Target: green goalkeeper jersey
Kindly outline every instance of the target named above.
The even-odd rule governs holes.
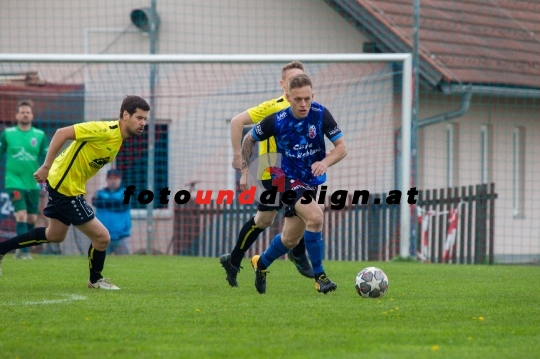
[[[41,188],[32,176],[40,166],[40,156],[45,157],[48,149],[48,142],[44,132],[31,126],[29,131],[21,131],[17,125],[6,129],[0,134],[0,159],[6,152],[5,183],[5,188],[10,188],[26,190],[34,190]]]

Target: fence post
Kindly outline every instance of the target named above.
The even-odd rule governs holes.
[[[431,232],[431,238],[429,242],[430,244],[430,259],[431,263],[436,261],[436,254],[435,254],[437,242],[437,233],[436,235],[437,224],[439,220],[438,216],[434,216],[431,220],[430,224],[433,229]],[[432,202],[433,210],[437,211],[437,205],[438,201],[437,196],[437,190],[433,188],[432,192],[433,198],[432,197]]]
[[[389,205],[387,205],[386,200],[387,195],[384,192],[381,197],[381,206],[380,204],[381,212],[381,250],[379,251],[380,255],[380,260],[385,260],[387,259],[386,255],[388,247],[387,232],[387,221],[388,209]]]
[[[467,264],[473,264],[472,243],[472,233],[473,215],[472,217],[473,211],[473,202],[474,198],[473,193],[473,186],[469,184],[468,189],[468,198],[467,196],[468,203],[467,226]]]
[[[460,211],[460,230],[459,243],[460,247],[459,252],[459,257],[460,257],[459,261],[460,265],[465,263],[465,237],[466,219],[466,215],[467,207],[464,203]],[[466,187],[462,185],[461,190],[461,199],[466,202]],[[459,197],[459,188],[457,194]]]
[[[439,220],[438,242],[437,245],[438,245],[437,252],[437,263],[442,263],[442,259],[444,243],[445,233],[444,229],[445,221],[443,217],[442,216]],[[441,188],[439,191],[439,212],[443,212],[445,208],[445,202],[444,189]]]
[[[379,247],[380,229],[380,222],[378,216],[378,209],[374,203],[374,197],[380,198],[379,193],[369,197],[369,202],[367,206],[368,218],[368,240],[367,238],[368,246],[367,248],[368,252],[368,260],[378,260]]]
[[[484,264],[486,259],[486,222],[487,218],[486,203],[486,197],[485,190],[487,186],[485,185],[476,185],[476,201],[475,224],[475,264]]]
[[[417,254],[418,253],[424,254],[422,252],[423,248],[422,243],[423,233],[422,228],[422,224],[418,219],[418,208],[424,208],[424,190],[419,190],[418,199],[415,208],[417,209],[417,213],[413,214],[416,216],[416,225],[417,231],[416,229],[417,237],[416,235],[417,240],[415,246],[417,250]]]
[[[495,193],[495,182],[490,184],[489,207],[489,264],[494,264],[494,218],[495,200],[497,196]]]

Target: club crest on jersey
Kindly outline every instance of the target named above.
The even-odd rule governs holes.
[[[98,169],[102,168],[104,165],[108,163],[110,158],[108,157],[104,158],[100,158],[92,160],[89,164],[90,167]]]
[[[30,142],[33,147],[36,147],[37,145],[37,140],[35,137],[31,139]]]
[[[313,139],[314,138],[316,137],[316,129],[314,125],[311,125],[309,128],[309,137]]]

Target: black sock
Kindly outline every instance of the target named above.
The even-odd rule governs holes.
[[[0,243],[0,255],[4,255],[10,251],[15,249],[22,248],[39,245],[44,243],[48,243],[45,234],[46,227],[38,227],[26,233],[12,238],[4,242]]]
[[[89,265],[90,273],[90,283],[96,283],[100,279],[104,277],[101,274],[104,267],[104,263],[106,255],[106,251],[100,251],[96,249],[91,245],[90,246],[88,252]]]
[[[231,264],[237,268],[239,268],[244,255],[251,246],[257,239],[260,233],[265,230],[258,228],[254,220],[254,216],[250,220],[245,223],[240,232],[235,246],[231,254]]]
[[[304,239],[304,237],[302,237],[299,242],[291,251],[294,257],[299,257],[304,255],[305,257],[306,253],[306,249]]]

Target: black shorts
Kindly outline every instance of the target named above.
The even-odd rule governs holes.
[[[309,195],[315,202],[318,186],[314,186],[305,184],[299,180],[291,179],[285,179],[285,191],[293,191],[297,194],[292,204],[284,204],[282,201],[282,197],[283,193],[279,193],[280,198],[279,201],[279,205],[273,206],[259,203],[258,210],[262,212],[266,211],[279,210],[283,208],[285,209],[284,217],[292,217],[296,215],[296,212],[294,208],[297,202],[303,199],[305,192],[310,191]],[[272,187],[272,180],[264,180],[263,183],[264,187],[270,190]]]
[[[264,212],[267,211],[280,210],[283,206],[283,205],[280,201],[280,205],[278,206],[269,205],[263,204],[259,202],[258,207],[258,211]],[[268,180],[262,180],[262,183],[265,189],[270,190],[272,189],[272,180],[270,179]]]
[[[60,193],[53,189],[47,181],[47,192],[48,202],[47,207],[43,210],[43,214],[47,217],[56,219],[68,226],[72,224],[75,225],[81,225],[90,221],[95,217],[94,212],[90,206],[87,203],[83,195],[73,196],[67,196]]]

